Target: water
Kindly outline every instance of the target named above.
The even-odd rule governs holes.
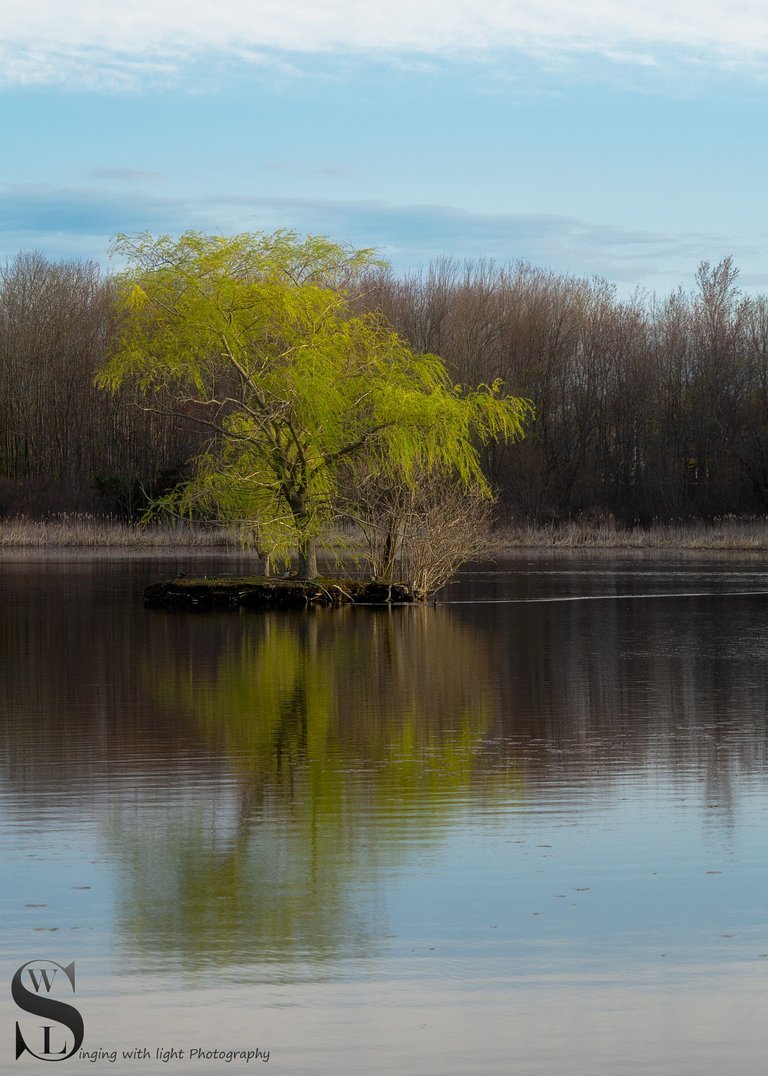
[[[269,1051],[268,1071],[290,1074],[589,1076],[707,1076],[729,1071],[763,1076],[766,1064],[768,781],[768,568],[756,557],[573,556],[514,557],[467,573],[443,593],[439,607],[281,614],[174,614],[142,609],[142,587],[176,572],[177,560],[11,557],[0,566],[1,723],[0,847],[4,864],[0,945],[6,982],[29,959],[76,963],[76,989],[51,994],[76,1006],[84,1019],[86,1056],[60,1061],[58,1071],[240,1073],[258,1070],[264,1059],[227,1058],[227,1051]],[[3,990],[1,1072],[48,1072],[47,1061],[13,1060],[14,1023],[37,1051],[46,1021],[15,1006]],[[49,1034],[51,1050],[68,1048],[73,1037],[59,1021]],[[225,561],[197,560],[194,571],[223,572]],[[150,1052],[143,1060],[121,1058],[132,1047]]]

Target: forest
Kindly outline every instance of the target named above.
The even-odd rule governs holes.
[[[728,257],[716,265],[700,264],[691,293],[679,289],[664,297],[642,294],[620,299],[607,281],[575,278],[523,263],[506,266],[443,260],[403,277],[374,264],[356,282],[354,309],[381,313],[415,352],[440,355],[456,383],[472,386],[502,382],[507,392],[531,401],[536,410],[522,441],[483,447],[485,471],[497,496],[496,519],[541,522],[611,518],[621,525],[764,514],[768,508],[768,297],[747,295],[738,286],[738,270]],[[110,354],[117,327],[114,278],[89,261],[55,262],[38,253],[22,253],[0,269],[0,516],[38,518],[74,511],[138,519],[150,499],[169,491],[184,475],[189,459],[202,451],[208,434],[190,419],[148,409],[134,386],[106,393],[93,380]]]

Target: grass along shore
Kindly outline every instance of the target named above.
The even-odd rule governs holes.
[[[239,551],[243,547],[235,530],[216,526],[202,526],[178,521],[160,521],[142,525],[108,517],[99,517],[81,513],[59,515],[46,520],[33,520],[22,517],[0,520],[0,548],[102,548],[123,549],[180,547]]]
[[[610,521],[596,524],[574,521],[557,524],[512,523],[496,529],[491,536],[489,551],[493,555],[516,549],[587,549],[768,550],[768,517],[741,518],[730,517],[711,522],[693,521],[654,524],[648,528],[618,526]],[[145,526],[114,519],[76,513],[57,516],[47,520],[33,520],[22,517],[0,520],[0,548],[76,548],[145,549],[178,547],[242,552],[245,546],[236,530],[217,526],[205,526],[177,521],[157,521]],[[341,544],[350,547],[350,537],[346,534]]]
[[[709,522],[695,520],[653,524],[649,527],[621,527],[612,522],[594,524],[578,521],[550,524],[528,523],[503,527],[494,532],[492,543],[494,552],[523,548],[587,549],[752,550],[768,550],[768,517],[741,518],[731,517]]]

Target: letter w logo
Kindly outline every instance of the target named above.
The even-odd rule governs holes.
[[[37,969],[29,968],[28,972],[36,993],[40,993],[41,985],[44,985],[47,993],[50,993],[55,979],[56,973],[58,969],[53,969],[52,974],[49,975],[50,969],[41,968]],[[40,977],[38,980],[36,970]]]

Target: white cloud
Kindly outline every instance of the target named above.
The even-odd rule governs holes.
[[[120,84],[173,71],[203,51],[259,62],[263,49],[303,53],[342,51],[423,55],[478,55],[512,49],[541,59],[588,52],[622,64],[653,65],[660,56],[698,57],[722,66],[757,69],[768,56],[768,11],[763,0],[674,0],[637,0],[459,0],[335,0],[333,5],[321,0],[219,0],[214,4],[191,3],[187,0],[71,0],[26,0],[5,6],[0,32],[0,84],[55,82],[63,79]]]

